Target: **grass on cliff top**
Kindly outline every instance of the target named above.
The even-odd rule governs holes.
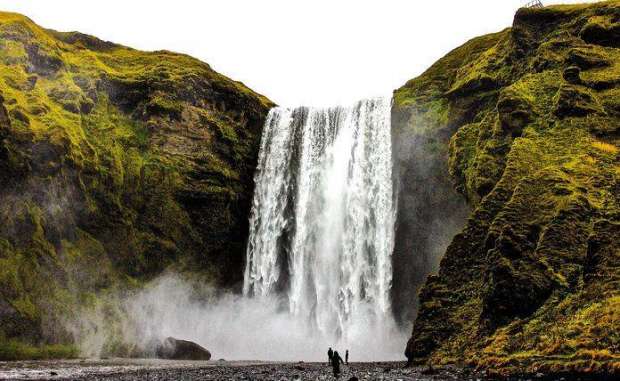
[[[104,72],[132,77],[139,76],[149,70],[172,80],[182,78],[188,73],[197,73],[209,76],[213,80],[226,86],[234,86],[239,93],[255,96],[259,98],[266,104],[273,104],[267,98],[254,92],[242,83],[238,81],[234,81],[212,70],[209,65],[188,55],[165,50],[153,51],[141,51],[121,45],[100,40],[95,37],[75,32],[60,32],[40,27],[29,18],[20,14],[0,11],[0,29],[7,31],[16,30],[15,35],[20,36],[24,32],[40,45],[52,49],[61,49],[63,61],[71,67],[88,68],[93,71]]]
[[[457,71],[466,63],[475,61],[477,57],[485,53],[495,45],[503,38],[509,37],[510,29],[506,29],[502,31],[474,38],[461,46],[453,50],[434,64],[421,75],[409,81],[403,86],[394,92],[394,103],[399,106],[403,106],[417,103],[420,101],[429,101],[431,98],[440,97],[452,87],[457,76]]]

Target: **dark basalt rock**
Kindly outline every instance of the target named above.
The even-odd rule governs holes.
[[[611,61],[599,54],[591,50],[580,48],[574,48],[569,51],[568,56],[568,62],[572,64],[577,66],[583,70],[595,68],[607,67],[611,65]]]
[[[48,53],[38,45],[35,44],[25,45],[25,49],[28,55],[29,63],[26,68],[26,71],[30,73],[35,73],[40,75],[49,76],[59,71],[64,65],[62,61],[58,56]]]
[[[561,87],[558,93],[556,102],[555,115],[561,118],[576,116],[582,117],[591,114],[595,113],[601,110],[593,96],[588,92],[574,86],[567,85]]]
[[[510,260],[500,255],[487,272],[486,288],[483,294],[483,306],[482,317],[489,325],[491,329],[505,324],[515,317],[526,317],[538,308],[549,296],[553,288],[553,283],[544,272],[526,260]]]
[[[611,16],[600,16],[593,18],[584,26],[580,32],[580,37],[587,43],[616,48],[620,47],[620,22],[613,22]]]
[[[563,72],[563,78],[568,82],[572,84],[579,84],[581,83],[580,72],[581,71],[579,67],[575,66],[568,66]]]
[[[207,361],[211,359],[211,354],[208,350],[193,342],[189,341],[176,339],[172,337],[168,337],[156,348],[156,353],[159,358],[177,360],[198,360]]]
[[[528,124],[534,120],[534,113],[531,104],[524,98],[508,92],[503,92],[498,100],[497,107],[502,129],[505,134],[514,137],[521,136],[523,128]]]

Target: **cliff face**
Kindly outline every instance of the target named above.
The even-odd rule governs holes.
[[[230,286],[241,280],[253,179],[263,121],[273,103],[242,85],[215,72],[206,64],[184,55],[164,51],[142,52],[77,33],[61,33],[41,28],[21,15],[0,12],[0,342],[14,337],[34,343],[62,341],[66,338],[59,321],[76,306],[92,304],[96,292],[120,284],[139,284],[172,265],[181,270],[191,269],[214,282]]]
[[[571,370],[588,371],[620,371],[620,176],[620,1],[518,10],[512,28],[475,39],[448,54],[423,74],[395,92],[394,112],[397,132],[436,137],[423,143],[440,156],[447,152],[448,171],[456,189],[466,198],[473,210],[463,230],[451,241],[436,275],[429,276],[419,295],[420,309],[405,353],[411,361],[458,362],[495,369],[504,373]]]

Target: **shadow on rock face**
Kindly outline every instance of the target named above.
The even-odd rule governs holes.
[[[189,341],[176,339],[172,337],[168,337],[163,342],[159,344],[156,350],[156,354],[158,358],[176,360],[202,360],[206,361],[211,359],[211,354],[208,350],[193,342]]]

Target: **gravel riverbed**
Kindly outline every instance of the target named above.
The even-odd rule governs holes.
[[[0,379],[70,380],[244,380],[335,380],[331,368],[325,363],[274,363],[239,361],[206,361],[208,362],[112,359],[108,360],[37,361],[0,363]],[[337,379],[346,381],[357,378],[359,380],[413,380],[418,381],[479,380],[481,375],[470,374],[460,369],[450,368],[430,371],[424,368],[405,368],[403,362],[378,362],[376,363],[353,363],[342,367],[342,375]]]

